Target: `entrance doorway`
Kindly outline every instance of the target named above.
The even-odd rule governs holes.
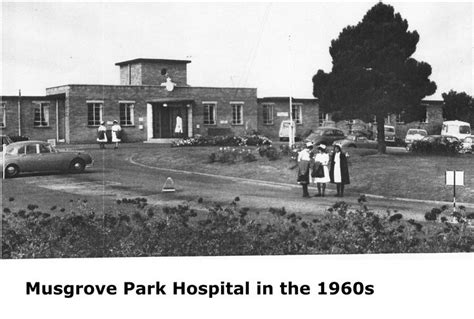
[[[188,136],[188,109],[185,104],[169,102],[171,103],[153,103],[152,108],[152,116],[153,138],[182,138]]]

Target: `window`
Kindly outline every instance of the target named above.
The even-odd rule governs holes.
[[[134,102],[119,102],[120,123],[120,125],[127,126],[133,126],[134,124]]]
[[[272,125],[274,124],[273,119],[273,104],[264,104],[262,105],[263,109],[263,124],[266,125]]]
[[[243,103],[239,102],[231,102],[232,112],[232,125],[242,125],[243,123]]]
[[[99,126],[103,116],[103,102],[91,101],[87,102],[88,112],[88,125],[91,126]]]
[[[215,125],[216,123],[216,102],[203,102],[204,124],[207,125]]]
[[[37,127],[48,127],[49,125],[49,102],[35,102],[34,113],[34,126]]]
[[[327,113],[325,113],[321,111],[319,113],[319,125],[322,126],[324,125],[324,122],[329,121],[329,114]]]
[[[2,102],[0,105],[0,127],[4,128],[5,126],[6,128],[6,103]]]
[[[292,117],[293,121],[297,124],[302,124],[302,105],[300,104],[293,104],[292,107]]]
[[[54,153],[54,149],[52,145],[51,147],[51,144],[39,144],[39,147],[40,153]]]

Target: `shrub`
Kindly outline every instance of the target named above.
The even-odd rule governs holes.
[[[404,220],[400,214],[381,216],[367,209],[362,199],[360,209],[352,210],[345,202],[338,202],[325,214],[316,219],[308,220],[298,214],[287,212],[285,208],[270,208],[265,223],[258,218],[252,218],[248,208],[240,208],[237,204],[239,198],[235,198],[230,207],[215,205],[200,213],[185,205],[159,209],[155,207],[141,207],[143,199],[124,199],[113,210],[102,215],[95,214],[93,208],[82,202],[76,209],[79,213],[67,213],[55,216],[34,211],[2,214],[2,244],[3,258],[114,257],[145,256],[191,256],[248,255],[394,253],[470,252],[474,250],[474,232],[463,224],[429,223],[425,226],[413,220]]]
[[[185,138],[175,141],[171,144],[172,147],[195,146],[221,146],[225,147],[234,146],[250,146],[271,145],[271,140],[266,137],[261,135],[253,134],[254,135],[236,136],[208,136],[204,137],[197,134],[195,137],[189,137]]]
[[[258,148],[259,155],[262,157],[267,157],[270,161],[276,160],[280,158],[280,153],[277,148],[271,145],[265,145]]]
[[[25,136],[9,136],[13,142],[17,142],[30,140],[29,139],[29,137]]]
[[[459,141],[447,142],[438,141],[434,142],[430,142],[423,140],[419,140],[421,141],[416,141],[412,143],[411,147],[411,151],[415,153],[427,154],[440,155],[448,155],[459,154],[462,148],[462,144]]]
[[[216,162],[233,164],[240,161],[247,162],[252,162],[257,160],[255,156],[250,149],[245,148],[241,148],[221,147],[218,152],[214,152],[208,155],[208,163],[212,163]]]

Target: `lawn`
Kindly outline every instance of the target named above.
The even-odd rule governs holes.
[[[456,188],[457,202],[465,202],[474,203],[474,155],[468,154],[457,156],[437,156],[417,155],[410,153],[398,152],[391,154],[379,155],[374,150],[350,149],[349,164],[351,183],[346,189],[348,193],[372,194],[385,196],[427,200],[452,201],[453,191],[451,186],[445,186],[445,170],[463,170],[465,174],[465,186],[460,186]],[[294,164],[286,155],[274,161],[259,156],[255,147],[250,148],[257,157],[257,161],[248,163],[238,162],[234,164],[220,163],[208,163],[208,158],[211,153],[219,151],[219,147],[181,147],[177,148],[163,148],[151,149],[134,155],[133,159],[141,163],[153,166],[245,178],[286,183],[295,183],[295,174]]]

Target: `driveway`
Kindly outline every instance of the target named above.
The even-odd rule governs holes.
[[[93,146],[85,146],[95,159],[94,166],[83,174],[28,175],[13,179],[4,180],[2,187],[3,202],[14,208],[25,208],[28,203],[36,203],[45,210],[53,205],[67,205],[77,200],[84,199],[101,206],[103,211],[107,210],[117,199],[143,197],[151,204],[173,206],[180,204],[185,204],[198,208],[204,208],[214,202],[229,204],[238,196],[238,205],[261,211],[266,210],[270,207],[284,207],[291,212],[298,212],[309,216],[323,213],[341,198],[334,197],[334,186],[330,184],[325,198],[302,198],[300,186],[289,183],[275,183],[209,174],[194,173],[189,171],[160,168],[158,162],[156,166],[146,165],[135,161],[133,155],[147,148],[162,147],[157,145],[137,144],[127,144],[118,150],[109,149],[100,150]],[[397,199],[369,198],[368,206],[378,212],[399,211],[408,218],[423,219],[424,213],[441,205],[431,202],[416,202]],[[352,193],[349,186],[344,200],[354,208],[358,207],[357,199],[361,195]],[[162,187],[168,177],[174,181],[176,192],[162,193]],[[17,198],[12,202],[8,203],[9,198]],[[309,190],[313,194],[317,191],[313,188]],[[197,201],[202,198],[202,204]]]

